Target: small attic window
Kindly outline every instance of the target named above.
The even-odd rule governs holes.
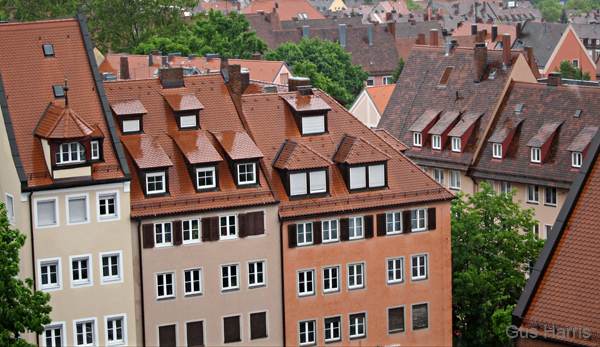
[[[64,98],[64,95],[65,97],[63,87],[62,85],[55,85],[54,87],[53,85],[53,91],[55,99]]]
[[[582,110],[576,110],[575,115],[576,119],[577,118],[581,115]]]
[[[44,56],[47,58],[50,57],[54,57],[54,52],[52,44],[44,44],[43,47]]]
[[[446,68],[439,82],[439,86],[441,86],[445,87],[450,77],[454,67],[449,67],[451,66],[447,67]]]
[[[517,104],[516,108],[515,109],[515,114],[517,114],[521,112],[524,105],[522,104]]]
[[[497,68],[492,68],[491,70],[488,78],[492,80],[495,79],[496,74],[497,72]]]

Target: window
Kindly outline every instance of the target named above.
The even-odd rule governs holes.
[[[264,338],[268,338],[267,325],[267,312],[261,312],[257,313],[250,313],[250,339],[252,340]]]
[[[231,265],[227,265],[221,266],[222,278],[222,291],[228,290],[239,289],[238,276],[238,264],[233,264]]]
[[[450,181],[450,189],[460,190],[461,188],[461,176],[460,171],[455,171],[451,170],[449,171]]]
[[[54,53],[53,46],[52,44],[44,44],[43,47],[43,51],[45,58],[54,57]]]
[[[99,219],[113,219],[117,217],[117,193],[111,193],[109,194],[99,194],[98,199]]]
[[[324,341],[327,343],[336,342],[341,341],[341,317],[333,317],[331,318],[325,318],[324,322],[325,326],[324,332],[325,336]]]
[[[196,169],[197,179],[197,188],[200,189],[215,188],[216,186],[215,171],[215,167],[210,167],[206,168],[200,168]]]
[[[424,303],[422,304],[418,304],[412,305],[411,309],[412,313],[412,330],[425,329],[429,327],[428,303]]]
[[[155,223],[155,245],[158,247],[163,246],[167,246],[172,245],[172,222],[166,222],[164,223]]]
[[[580,152],[573,152],[572,155],[572,167],[577,168],[581,167],[582,163],[582,153]]]
[[[541,149],[539,148],[534,148],[531,148],[531,162],[534,163],[541,163]]]
[[[224,343],[228,343],[239,342],[241,341],[241,331],[240,322],[241,316],[232,316],[230,317],[224,317],[223,319]]]
[[[413,146],[416,147],[422,147],[422,134],[419,132],[413,132]]]
[[[314,294],[314,270],[299,270],[298,273],[298,296],[305,296]]]
[[[360,167],[351,167],[350,170],[350,189],[356,189],[365,188],[366,186],[366,167],[362,166],[358,166]]]
[[[361,264],[352,264],[348,265],[348,289],[355,289],[364,288],[364,264],[360,263]]]
[[[491,190],[494,191],[495,191],[495,181],[490,179],[485,179],[481,182],[488,184],[489,185]]]
[[[168,325],[166,326],[159,326],[158,331],[159,329],[159,346],[177,346],[176,329],[177,329],[176,325]]]
[[[83,255],[79,256],[70,256],[71,268],[71,287],[82,286],[87,286],[92,284],[92,277],[91,255]]]
[[[255,163],[247,163],[243,164],[239,164],[237,165],[238,171],[238,185],[252,184],[256,183],[255,167]]]
[[[399,283],[403,283],[403,258],[396,258],[392,259],[387,259],[387,284]]]
[[[374,78],[372,77],[368,77],[366,83],[367,86],[374,86]]]
[[[441,150],[441,136],[439,135],[433,135],[432,138],[432,149]]]
[[[71,143],[65,143],[61,144],[55,154],[56,164],[61,164],[78,163],[86,161],[86,155],[84,146],[78,142]]]
[[[323,292],[327,293],[331,292],[335,292],[339,291],[339,268],[337,265],[332,267],[327,267],[323,268]]]
[[[338,220],[325,220],[323,221],[322,222],[322,230],[323,234],[322,239],[323,242],[334,242],[338,241]]]
[[[191,220],[183,220],[182,223],[183,243],[195,243],[200,242],[199,237],[199,226],[200,224],[198,219]]]
[[[579,60],[575,59],[573,61],[573,67],[578,68],[579,66]]]
[[[316,171],[310,172],[310,192],[311,194],[316,193],[322,193],[327,191],[326,180],[326,171],[324,170],[319,170],[321,171]]]
[[[292,196],[299,195],[303,195],[307,193],[307,186],[306,173],[293,173],[295,174],[290,174],[290,195]]]
[[[173,273],[165,273],[161,274],[156,274],[157,292],[157,298],[159,299],[170,298],[175,297],[174,290]]]
[[[434,167],[433,174],[433,178],[438,182],[443,185],[445,185],[444,173],[444,169],[435,169]]]
[[[325,115],[319,116],[308,116],[302,117],[302,135],[316,134],[320,134],[325,132]]]
[[[366,317],[364,312],[359,314],[350,314],[349,321],[350,339],[361,338],[366,336]]]
[[[545,232],[544,238],[546,239],[550,237],[552,229],[552,227],[554,226],[545,224],[544,227],[544,234]]]
[[[493,158],[502,159],[502,144],[500,143],[493,143]]]
[[[165,172],[159,172],[157,173],[148,173],[146,176],[146,182],[147,194],[154,194],[163,193],[166,191],[165,186]]]
[[[181,116],[180,119],[180,128],[192,128],[197,126],[196,117],[195,115],[191,115],[187,116]]]
[[[536,223],[533,227],[533,231],[534,235],[538,238],[542,238],[542,235],[540,231],[539,221],[535,220],[534,222]]]
[[[66,340],[64,336],[63,323],[58,323],[60,324],[55,324],[50,326],[46,326],[45,329],[43,338],[44,338],[44,347],[62,347]]]
[[[459,137],[452,137],[452,151],[455,152],[461,152],[461,138]]]
[[[405,325],[404,321],[405,321],[404,307],[397,307],[393,308],[388,308],[388,333],[397,333],[405,331]]]
[[[536,185],[528,185],[527,188],[527,202],[530,203],[539,203],[539,187]]]
[[[111,316],[106,318],[106,339],[108,345],[118,345],[126,343],[126,327],[125,320],[124,316]]]
[[[419,209],[415,210],[411,210],[411,229],[413,232],[418,231],[422,231],[426,229],[426,220],[425,216],[426,214],[426,210],[424,209]]]
[[[64,93],[63,86],[61,85],[54,85],[53,88],[54,97],[57,99],[62,98],[64,98],[65,94]]]
[[[427,255],[415,255],[417,256],[412,256],[411,260],[412,264],[412,275],[411,280],[422,280],[427,278],[428,274],[427,267],[428,267],[427,260]]]
[[[102,271],[101,284],[104,284],[118,282],[123,282],[122,272],[121,251],[118,252],[110,253],[100,253],[101,261],[101,269]]]
[[[303,346],[304,345],[311,345],[316,343],[316,336],[315,325],[316,325],[314,320],[309,321],[299,322],[299,345]]]
[[[383,85],[388,85],[393,84],[392,79],[393,81],[393,77],[391,76],[384,76],[383,79]]]
[[[204,336],[203,321],[197,321],[195,322],[190,322],[186,323],[187,341],[187,346],[192,347],[199,347],[205,345],[204,340]]]
[[[60,258],[53,258],[55,259],[39,260],[40,272],[40,289],[45,291],[52,290],[57,290],[62,289],[61,268],[61,263]]]
[[[557,206],[557,189],[554,187],[545,187],[545,205],[553,206]]]
[[[438,84],[439,87],[445,87],[452,73],[453,69],[453,67],[446,67],[442,76]]]
[[[312,222],[308,222],[306,223],[298,223],[297,226],[297,244],[298,246],[309,245],[313,244],[312,226]]]
[[[100,152],[99,145],[99,141],[91,141],[91,158],[92,160],[96,160],[100,159]]]
[[[14,201],[14,200],[13,196],[7,193],[5,195],[6,199],[6,203],[7,217],[11,224],[14,224],[15,220]]]
[[[363,238],[363,217],[361,216],[359,217],[350,217],[349,220],[349,239],[359,239]]]
[[[96,344],[95,339],[95,321],[88,321],[82,322],[84,321],[77,322],[76,320],[75,325],[75,338],[76,346],[93,346]]]
[[[507,194],[511,192],[512,188],[511,187],[511,182],[501,181],[499,183],[499,193],[503,193]]]
[[[189,270],[184,271],[184,295],[193,295],[202,294],[201,271],[201,269],[195,269]]]
[[[397,234],[402,232],[402,216],[401,212],[395,212],[391,213],[386,213],[387,225],[386,230],[387,234]]]
[[[229,239],[237,237],[236,219],[236,215],[232,215],[228,216],[221,216],[220,219],[220,238],[221,240],[225,239]]]
[[[379,165],[373,165],[369,166],[369,188],[381,187],[385,186],[385,165],[381,164]]]
[[[248,262],[248,282],[250,287],[254,287],[261,286],[265,285],[265,261],[259,261],[255,262]]]
[[[82,196],[75,196],[67,197],[67,215],[68,225],[73,224],[78,224],[85,223],[89,222],[88,213],[88,209],[87,196],[86,195]]]
[[[123,133],[134,132],[139,132],[140,130],[140,121],[139,119],[135,119],[133,120],[124,120],[123,123]]]

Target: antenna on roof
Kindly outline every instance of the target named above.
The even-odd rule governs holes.
[[[63,88],[65,96],[65,108],[68,108],[68,92],[69,88],[67,84],[68,80],[66,78],[64,79],[65,85]]]

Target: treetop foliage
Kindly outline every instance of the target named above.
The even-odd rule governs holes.
[[[588,72],[583,73],[581,68],[574,67],[571,62],[572,61],[567,60],[563,60],[560,64],[560,69],[557,67],[555,67],[555,71],[561,73],[561,77],[563,78],[589,81],[591,78],[590,73]]]

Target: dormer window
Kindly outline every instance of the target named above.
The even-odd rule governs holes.
[[[165,193],[165,188],[166,184],[165,179],[165,172],[157,172],[153,173],[146,173],[146,190],[147,194],[154,194]]]
[[[140,130],[140,120],[138,119],[134,119],[132,120],[123,120],[122,123],[122,132],[125,133],[138,133]]]
[[[493,150],[492,157],[498,159],[502,159],[502,144],[500,143],[493,143],[493,147],[492,145]]]
[[[327,170],[316,170],[307,172],[291,173],[289,174],[290,196],[295,196],[311,194],[316,194],[327,193]]]
[[[238,184],[241,185],[253,184],[256,183],[256,163],[244,163],[242,164],[237,164]]]
[[[572,167],[576,168],[580,168],[582,164],[582,158],[583,156],[581,152],[572,152]]]
[[[226,155],[226,160],[235,183],[238,189],[256,187],[260,187],[259,171],[258,160],[264,156],[247,133],[242,131],[222,131],[213,133]]]
[[[164,95],[164,98],[170,106],[180,131],[181,130],[190,130],[199,129],[199,112],[205,108],[203,106],[193,93],[186,92],[182,93],[180,90],[178,93]]]
[[[197,168],[196,171],[197,185],[197,189],[208,189],[216,187],[216,172],[215,167],[204,167],[202,168]]]
[[[302,117],[302,135],[307,135],[320,134],[325,133],[325,116],[309,116],[307,117]]]
[[[432,149],[437,150],[441,150],[441,136],[439,135],[433,135],[432,138]]]
[[[297,87],[300,89],[297,92],[283,95],[281,97],[287,104],[292,112],[297,125],[302,136],[313,136],[327,134],[327,113],[332,109],[327,103],[317,96],[313,94],[312,89],[308,87]],[[295,77],[290,79],[302,80],[303,78]]]
[[[459,137],[452,137],[452,151],[460,153],[461,151],[461,138]]]
[[[44,44],[43,46],[43,50],[44,56],[45,58],[54,57],[54,52],[52,44]]]
[[[541,163],[541,149],[539,148],[534,147],[532,148],[531,149],[531,162],[534,163]]]
[[[99,160],[100,158],[100,142],[98,141],[91,141],[91,159],[94,160]]]
[[[197,118],[195,115],[192,115],[188,116],[181,116],[180,119],[180,128],[196,128],[197,126]]]
[[[77,142],[71,143],[65,143],[61,144],[55,154],[56,158],[56,164],[68,164],[85,162],[86,158],[86,154],[85,147],[81,143]]]
[[[375,188],[384,187],[386,182],[385,177],[385,164],[378,164],[376,165],[350,167],[349,175],[350,173],[350,189],[354,189]]]
[[[387,161],[392,158],[389,155],[362,138],[346,135],[344,135],[333,158],[339,165],[348,189],[351,192],[360,192],[366,190],[387,188]]]
[[[138,135],[134,136],[123,136],[122,142],[132,158],[135,165],[139,181],[143,190],[145,197],[148,198],[168,196],[169,192],[169,177],[168,170],[173,164],[168,156],[164,151],[155,137],[147,135]]]
[[[422,147],[422,134],[419,132],[414,132],[413,135],[413,146],[416,147]]]

